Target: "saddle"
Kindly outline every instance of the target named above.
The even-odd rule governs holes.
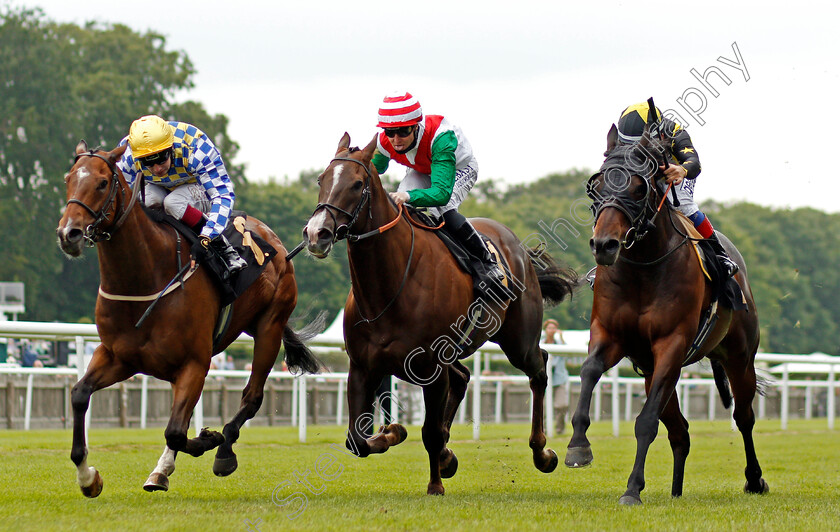
[[[211,253],[204,264],[214,280],[221,297],[221,303],[223,308],[229,305],[240,295],[258,278],[268,262],[277,254],[277,250],[257,235],[245,229],[246,213],[242,211],[231,211],[230,222],[223,233],[233,247],[247,263],[246,267],[233,275],[229,280],[223,281],[222,273],[226,270],[221,258]],[[143,206],[144,210],[152,220],[172,226],[183,236],[187,243],[182,249],[189,250],[198,239],[198,235],[184,223],[167,214],[163,210],[150,208]]]
[[[482,265],[481,259],[473,255],[461,244],[459,240],[448,233],[445,225],[441,230],[433,231],[445,245],[455,260],[461,270],[473,277],[475,297],[484,292],[477,287],[480,281],[477,274],[479,269]],[[506,277],[504,284],[510,286],[509,280],[511,276],[509,266],[503,254],[498,251],[490,239],[485,235],[479,232],[480,236],[490,251],[496,258]],[[433,219],[424,211],[405,204],[407,214],[424,226],[436,227],[440,222]]]

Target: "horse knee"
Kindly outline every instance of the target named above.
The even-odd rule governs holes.
[[[71,404],[74,411],[86,411],[89,405],[90,398],[92,394],[92,390],[90,386],[79,381],[71,390]]]
[[[186,432],[168,427],[165,431],[165,439],[169,448],[174,451],[182,451],[186,448],[187,438]]]

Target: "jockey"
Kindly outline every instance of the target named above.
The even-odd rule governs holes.
[[[428,207],[431,214],[442,217],[448,233],[461,242],[468,252],[480,260],[482,264],[477,273],[487,288],[499,290],[509,297],[501,283],[505,277],[496,260],[470,222],[457,210],[476,182],[478,175],[478,166],[470,145],[460,128],[452,124],[444,116],[423,114],[419,101],[408,92],[400,92],[386,96],[379,110],[377,126],[383,128],[377,139],[377,150],[371,160],[380,174],[386,171],[391,160],[408,167],[405,177],[391,197],[397,205],[408,204],[417,207]]]
[[[663,189],[672,183],[680,204],[676,209],[689,218],[703,238],[710,242],[720,263],[725,269],[729,277],[738,272],[739,268],[722,246],[710,221],[693,200],[695,181],[701,170],[699,158],[688,133],[678,123],[663,117],[657,107],[656,112],[659,121],[658,132],[671,141],[671,151],[674,164],[670,164],[668,168],[660,167],[664,172],[665,176],[664,182],[660,185]],[[637,143],[642,137],[648,119],[649,107],[647,101],[627,107],[622,113],[617,125],[619,142],[626,145]],[[672,202],[670,195],[668,201]]]
[[[228,222],[235,197],[232,184],[219,151],[205,133],[190,124],[174,121],[168,122],[155,115],[140,117],[132,123],[129,134],[119,145],[129,145],[118,164],[130,185],[139,176],[145,180],[145,205],[152,207],[163,207],[164,211],[200,233],[199,241],[204,250],[213,249],[224,261],[228,277],[247,265],[222,234]]]

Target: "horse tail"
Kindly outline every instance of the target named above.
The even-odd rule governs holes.
[[[317,315],[315,319],[298,331],[293,330],[291,326],[286,325],[283,336],[283,342],[285,349],[285,361],[290,371],[294,373],[299,372],[304,372],[313,374],[318,372],[322,364],[314,355],[305,343],[324,330],[325,326],[327,312],[323,311]]]
[[[581,284],[577,274],[573,269],[560,266],[555,259],[548,254],[543,247],[536,247],[527,250],[529,258],[536,271],[543,300],[547,306],[556,306],[568,296],[571,297],[575,289]]]
[[[716,360],[712,360],[711,364],[716,385],[722,400],[723,405],[727,410],[732,404],[732,397],[729,385],[729,382],[722,364]]]

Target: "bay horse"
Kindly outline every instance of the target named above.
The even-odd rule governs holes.
[[[508,228],[490,219],[473,219],[476,228],[491,239],[510,267],[510,288],[516,296],[512,301],[494,300],[492,295],[474,299],[473,279],[460,268],[438,235],[416,226],[407,214],[392,202],[371,162],[377,144],[375,138],[364,149],[350,148],[350,136],[345,132],[331,161],[319,178],[318,205],[303,231],[308,253],[318,258],[327,257],[336,241],[347,238],[352,287],[344,311],[344,336],[350,361],[348,381],[349,425],[346,446],[359,457],[383,452],[407,438],[406,428],[395,422],[381,428],[378,434],[368,437],[375,391],[385,376],[393,375],[422,387],[426,414],[421,436],[429,457],[430,477],[426,494],[444,495],[442,479],[454,476],[458,466],[456,455],[446,447],[455,413],[466,392],[471,373],[460,360],[475,352],[487,339],[498,343],[512,364],[529,376],[533,413],[529,444],[538,470],[548,473],[556,468],[558,461],[555,451],[545,448],[544,418],[544,395],[547,382],[546,365],[547,353],[539,348],[544,301],[555,304],[570,294],[577,281],[573,271],[561,269],[545,252],[525,248]]]
[[[213,338],[221,299],[206,269],[198,266],[178,288],[163,296],[139,328],[134,326],[150,304],[150,294],[159,293],[178,273],[181,262],[190,263],[189,248],[170,226],[153,222],[141,208],[133,208],[136,198],[116,164],[125,151],[125,146],[109,151],[89,150],[83,140],[75,147],[76,161],[65,177],[67,203],[57,229],[60,249],[71,258],[81,256],[85,244],[97,243],[100,278],[100,290],[95,309],[96,326],[101,340],[83,377],[71,390],[74,421],[71,459],[77,465],[77,479],[84,496],[97,497],[104,486],[100,472],[87,464],[88,452],[85,439],[85,417],[92,393],[142,373],[173,383],[172,413],[165,431],[166,449],[143,487],[148,491],[167,490],[179,450],[196,457],[218,446],[213,469],[218,476],[230,475],[238,465],[232,448],[244,423],[255,415],[261,405],[265,381],[274,364],[282,342],[289,367],[310,372],[317,371],[319,363],[303,342],[314,334],[308,328],[296,333],[287,323],[298,299],[294,270],[278,237],[263,223],[249,216],[244,227],[278,250],[257,279],[233,304],[229,327],[214,349],[219,353],[244,331],[254,337],[253,369],[243,392],[239,411],[223,429],[223,433],[203,429],[198,437],[189,439],[187,433],[192,412],[200,396],[214,351]]]
[[[747,310],[736,310],[717,305],[717,321],[699,350],[687,360],[687,354],[700,326],[702,312],[710,306],[713,288],[705,280],[692,242],[675,224],[676,213],[668,206],[660,213],[665,197],[655,181],[663,175],[657,153],[670,157],[669,144],[664,139],[650,136],[651,119],[641,143],[631,146],[617,146],[616,126],[609,131],[607,158],[600,171],[589,180],[588,193],[593,201],[595,224],[590,246],[597,263],[588,355],[581,369],[581,395],[572,420],[574,432],[569,443],[565,462],[568,467],[584,467],[594,459],[586,436],[592,392],[601,375],[627,356],[644,376],[647,399],[634,425],[637,444],[635,463],[620,503],[626,505],[641,504],[640,492],[645,488],[644,467],[648,448],[657,435],[659,419],[667,429],[674,460],[671,494],[676,498],[682,494],[684,469],[690,445],[687,420],[681,414],[675,388],[682,366],[708,356],[724,406],[730,407],[734,395],[734,418],[743,438],[746,454],[746,493],[765,493],[768,489],[756,456],[752,434],[755,419],[752,404],[757,388],[754,360],[759,343],[758,318],[743,258],[729,240],[719,233],[720,240],[741,269],[735,278],[746,300]]]

